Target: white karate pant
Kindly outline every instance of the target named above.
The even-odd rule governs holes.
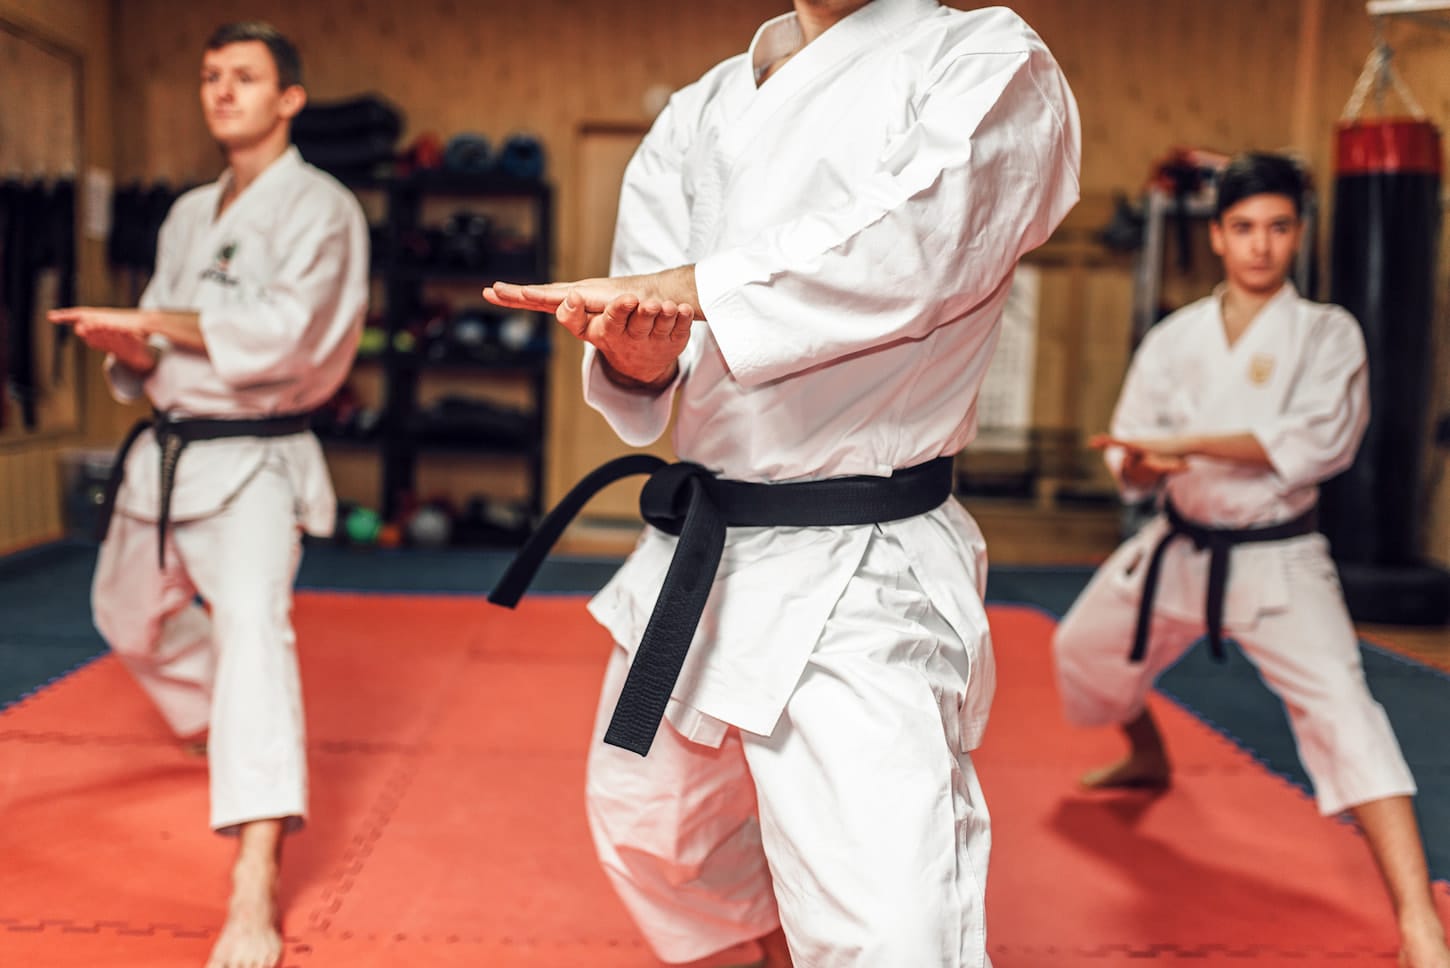
[[[764,737],[730,729],[718,748],[691,742],[664,722],[646,758],[600,742],[628,668],[626,652],[617,647],[607,671],[588,768],[587,799],[592,832],[605,870],[655,953],[666,962],[687,962],[784,927],[795,963],[803,968],[986,968],[984,894],[990,845],[989,817],[971,759],[959,750],[958,704],[966,689],[963,675],[945,654],[962,646],[912,577],[898,548],[877,537],[837,606],[772,735]]]
[[[91,592],[97,628],[154,702],[173,731],[184,738],[208,729],[212,828],[229,833],[247,821],[282,818],[296,827],[306,815],[307,793],[304,722],[291,612],[292,588],[301,551],[292,488],[281,467],[269,461],[220,513],[168,527],[165,570],[158,569],[156,525],[116,512],[101,550]]]
[[[1233,638],[1285,704],[1301,761],[1313,784],[1320,811],[1327,816],[1366,802],[1415,793],[1415,785],[1383,707],[1370,695],[1364,678],[1357,637],[1343,600],[1334,566],[1322,536],[1308,536],[1283,543],[1296,545],[1283,555],[1290,607],[1260,614],[1252,623],[1225,624],[1225,636]],[[1202,620],[1187,622],[1155,610],[1145,660],[1140,664],[1128,663],[1140,601],[1109,576],[1118,555],[1097,573],[1057,628],[1054,640],[1058,685],[1068,721],[1087,726],[1128,723],[1141,713],[1152,685],[1205,632]]]

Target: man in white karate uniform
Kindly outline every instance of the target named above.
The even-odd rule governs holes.
[[[1169,780],[1169,762],[1145,698],[1157,677],[1207,630],[1218,651],[1224,634],[1234,638],[1287,707],[1298,750],[1325,816],[1350,809],[1358,820],[1385,877],[1399,920],[1406,964],[1415,968],[1450,968],[1450,956],[1434,906],[1411,798],[1416,788],[1384,711],[1366,688],[1356,634],[1345,606],[1326,540],[1313,529],[1319,483],[1351,465],[1367,424],[1369,405],[1365,348],[1358,323],[1340,307],[1307,302],[1287,279],[1302,235],[1303,177],[1291,160],[1253,153],[1233,160],[1221,178],[1211,236],[1227,279],[1213,295],[1184,308],[1149,331],[1133,360],[1113,418],[1111,434],[1096,440],[1130,501],[1158,494],[1163,511],[1108,559],[1061,623],[1054,643],[1061,696],[1068,720],[1083,726],[1121,724],[1131,746],[1127,759],[1084,776],[1089,787],[1163,787]]]
[[[239,838],[228,917],[208,964],[212,968],[272,968],[282,955],[275,896],[281,838],[307,816],[307,777],[302,704],[290,610],[302,531],[325,536],[334,528],[335,499],[319,443],[307,428],[307,415],[333,395],[350,369],[366,309],[369,258],[366,222],[356,199],[334,179],[305,163],[289,144],[290,121],[305,103],[297,54],[291,43],[266,23],[223,26],[206,44],[200,97],[209,129],[226,153],[229,166],[220,179],[178,199],[161,229],[156,271],[136,310],[73,308],[51,314],[92,346],[107,352],[106,374],[118,399],[148,398],[158,414],[154,424],[132,440],[92,588],[96,625],[180,737],[206,737],[210,763],[212,827]]]
[[[496,284],[485,295],[503,305],[549,310],[586,343],[585,397],[631,445],[657,439],[675,407],[674,449],[684,461],[646,484],[651,520],[685,517],[646,529],[634,553],[590,607],[618,643],[606,676],[586,785],[591,825],[605,869],[655,952],[668,963],[740,964],[764,948],[769,964],[914,968],[987,965],[983,903],[989,844],[989,818],[969,753],[982,739],[995,682],[984,604],[985,546],[975,523],[951,497],[951,458],[975,436],[977,398],[1018,259],[1046,239],[1078,197],[1079,127],[1076,104],[1055,60],[1025,22],[1003,7],[964,13],[928,0],[796,0],[793,12],[764,23],[747,52],[724,62],[672,97],[627,168],[622,189],[611,279],[532,287]],[[716,568],[692,536],[717,508],[728,522]],[[677,616],[672,583],[699,592],[700,621],[651,620],[651,609]],[[688,647],[678,679],[651,653]]]

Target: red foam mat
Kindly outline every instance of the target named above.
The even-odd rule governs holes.
[[[655,964],[594,863],[581,803],[584,753],[608,642],[576,598],[532,598],[514,614],[473,599],[300,594],[296,612],[308,709],[313,798],[311,824],[287,844],[283,890],[288,967],[646,968]],[[1148,959],[1215,965],[1393,965],[1394,928],[1365,847],[1351,827],[1318,818],[1310,801],[1186,713],[1165,702],[1158,706],[1179,767],[1179,781],[1165,796],[1078,794],[1073,781],[1082,768],[1119,752],[1112,735],[1064,728],[1057,713],[1048,653],[1051,620],[1029,609],[995,608],[992,613],[1002,687],[979,765],[994,817],[995,845],[989,902],[990,944],[996,968],[1133,965]],[[224,910],[230,843],[207,832],[205,764],[179,750],[121,666],[105,657],[0,715],[0,966],[197,968],[204,960]]]

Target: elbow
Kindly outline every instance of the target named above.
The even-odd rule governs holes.
[[[214,353],[211,357],[214,368],[221,380],[234,390],[243,390],[259,386],[286,382],[297,379],[310,369],[310,364],[305,354],[298,350],[289,350],[284,352],[237,354],[220,358]]]

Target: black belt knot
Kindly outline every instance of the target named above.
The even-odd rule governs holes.
[[[1317,510],[1313,507],[1295,519],[1269,526],[1243,529],[1210,527],[1184,518],[1171,502],[1167,500],[1164,509],[1169,528],[1152,551],[1141,595],[1133,646],[1129,656],[1129,662],[1141,662],[1145,659],[1154,603],[1163,558],[1168,546],[1177,538],[1188,537],[1198,551],[1208,551],[1210,558],[1205,610],[1208,641],[1214,660],[1222,662],[1226,660],[1223,638],[1223,610],[1232,548],[1241,544],[1279,541],[1314,533],[1317,529]]]
[[[692,462],[671,464],[651,455],[631,455],[608,462],[585,477],[547,514],[487,597],[490,602],[508,607],[516,606],[551,547],[588,500],[609,483],[638,474],[650,475],[640,495],[641,514],[654,527],[680,538],[603,741],[645,756],[663,717],[711,590],[729,527],[818,527],[872,524],[912,517],[932,511],[951,496],[953,459],[945,456],[883,477],[863,476],[778,484],[723,480]]]
[[[100,541],[106,537],[120,487],[124,479],[126,457],[135,442],[146,429],[152,428],[158,447],[160,461],[158,514],[157,518],[159,567],[165,567],[165,540],[169,525],[171,502],[179,460],[187,445],[194,441],[246,437],[262,438],[287,436],[308,431],[311,425],[311,414],[295,414],[256,418],[179,418],[158,410],[151,418],[143,418],[132,427],[118,449],[107,484],[98,527]]]
[[[676,536],[681,534],[688,509],[700,499],[708,481],[714,478],[704,466],[686,462],[663,465],[650,474],[640,493],[639,504],[642,516],[649,524],[666,533]]]

